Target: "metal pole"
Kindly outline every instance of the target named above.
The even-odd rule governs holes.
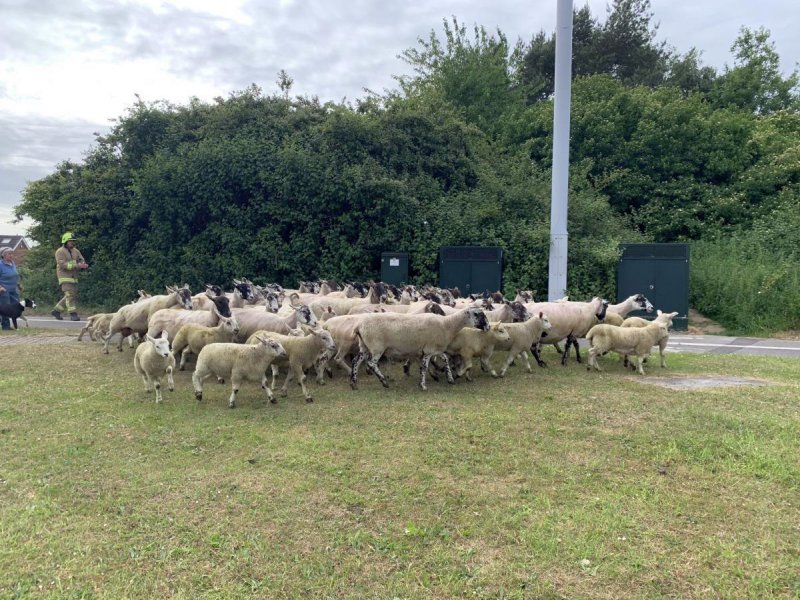
[[[568,197],[570,109],[572,52],[572,28],[573,6],[572,0],[558,0],[557,14],[554,103],[554,120],[551,204],[551,242],[549,262],[548,300],[553,301],[566,296],[568,244],[567,221]]]

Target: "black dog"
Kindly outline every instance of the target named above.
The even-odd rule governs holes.
[[[17,319],[21,319],[25,321],[26,326],[29,327],[27,319],[22,314],[25,308],[35,308],[37,304],[32,300],[27,298],[21,301],[10,304],[6,304],[0,305],[0,316],[11,319],[14,329],[17,329]]]

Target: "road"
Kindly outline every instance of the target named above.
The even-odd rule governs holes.
[[[735,354],[759,356],[779,356],[800,358],[800,340],[783,340],[764,338],[738,337],[711,335],[692,335],[674,332],[671,333],[667,351],[672,352],[704,353],[715,354]],[[30,327],[79,331],[85,325],[85,321],[72,322],[68,320],[58,321],[50,317],[28,317]],[[586,347],[586,341],[581,339],[581,347]],[[24,326],[23,321],[19,324]]]

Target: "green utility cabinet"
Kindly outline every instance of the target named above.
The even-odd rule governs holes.
[[[656,309],[666,312],[678,312],[678,316],[673,320],[673,329],[688,330],[689,289],[689,268],[690,252],[688,244],[676,243],[654,243],[650,244],[620,244],[621,255],[617,267],[617,303],[637,293],[643,293]],[[636,311],[628,315],[654,319],[655,312],[649,315],[643,311]]]
[[[381,281],[397,286],[406,285],[409,281],[408,275],[409,271],[409,254],[401,252],[383,252],[381,255]]]
[[[440,248],[439,270],[440,286],[444,288],[458,287],[461,293],[465,296],[469,294],[481,294],[487,290],[491,293],[502,290],[503,249],[498,247],[458,246]]]

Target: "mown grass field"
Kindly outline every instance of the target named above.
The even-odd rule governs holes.
[[[87,598],[461,598],[800,597],[800,361],[789,359],[670,354],[666,373],[651,363],[651,376],[726,374],[764,379],[770,386],[679,391],[643,384],[607,357],[605,374],[588,373],[574,362],[562,369],[548,349],[551,366],[528,375],[515,366],[505,380],[431,384],[426,394],[393,366],[394,386],[388,391],[366,375],[354,394],[341,376],[320,389],[313,383],[314,404],[304,404],[298,386],[276,405],[266,404],[258,387],[244,388],[235,411],[226,407],[230,387],[208,382],[203,403],[194,401],[188,372],[176,375],[176,390],[157,406],[133,372],[131,351],[103,356],[97,343],[65,345],[0,345],[0,597]]]

